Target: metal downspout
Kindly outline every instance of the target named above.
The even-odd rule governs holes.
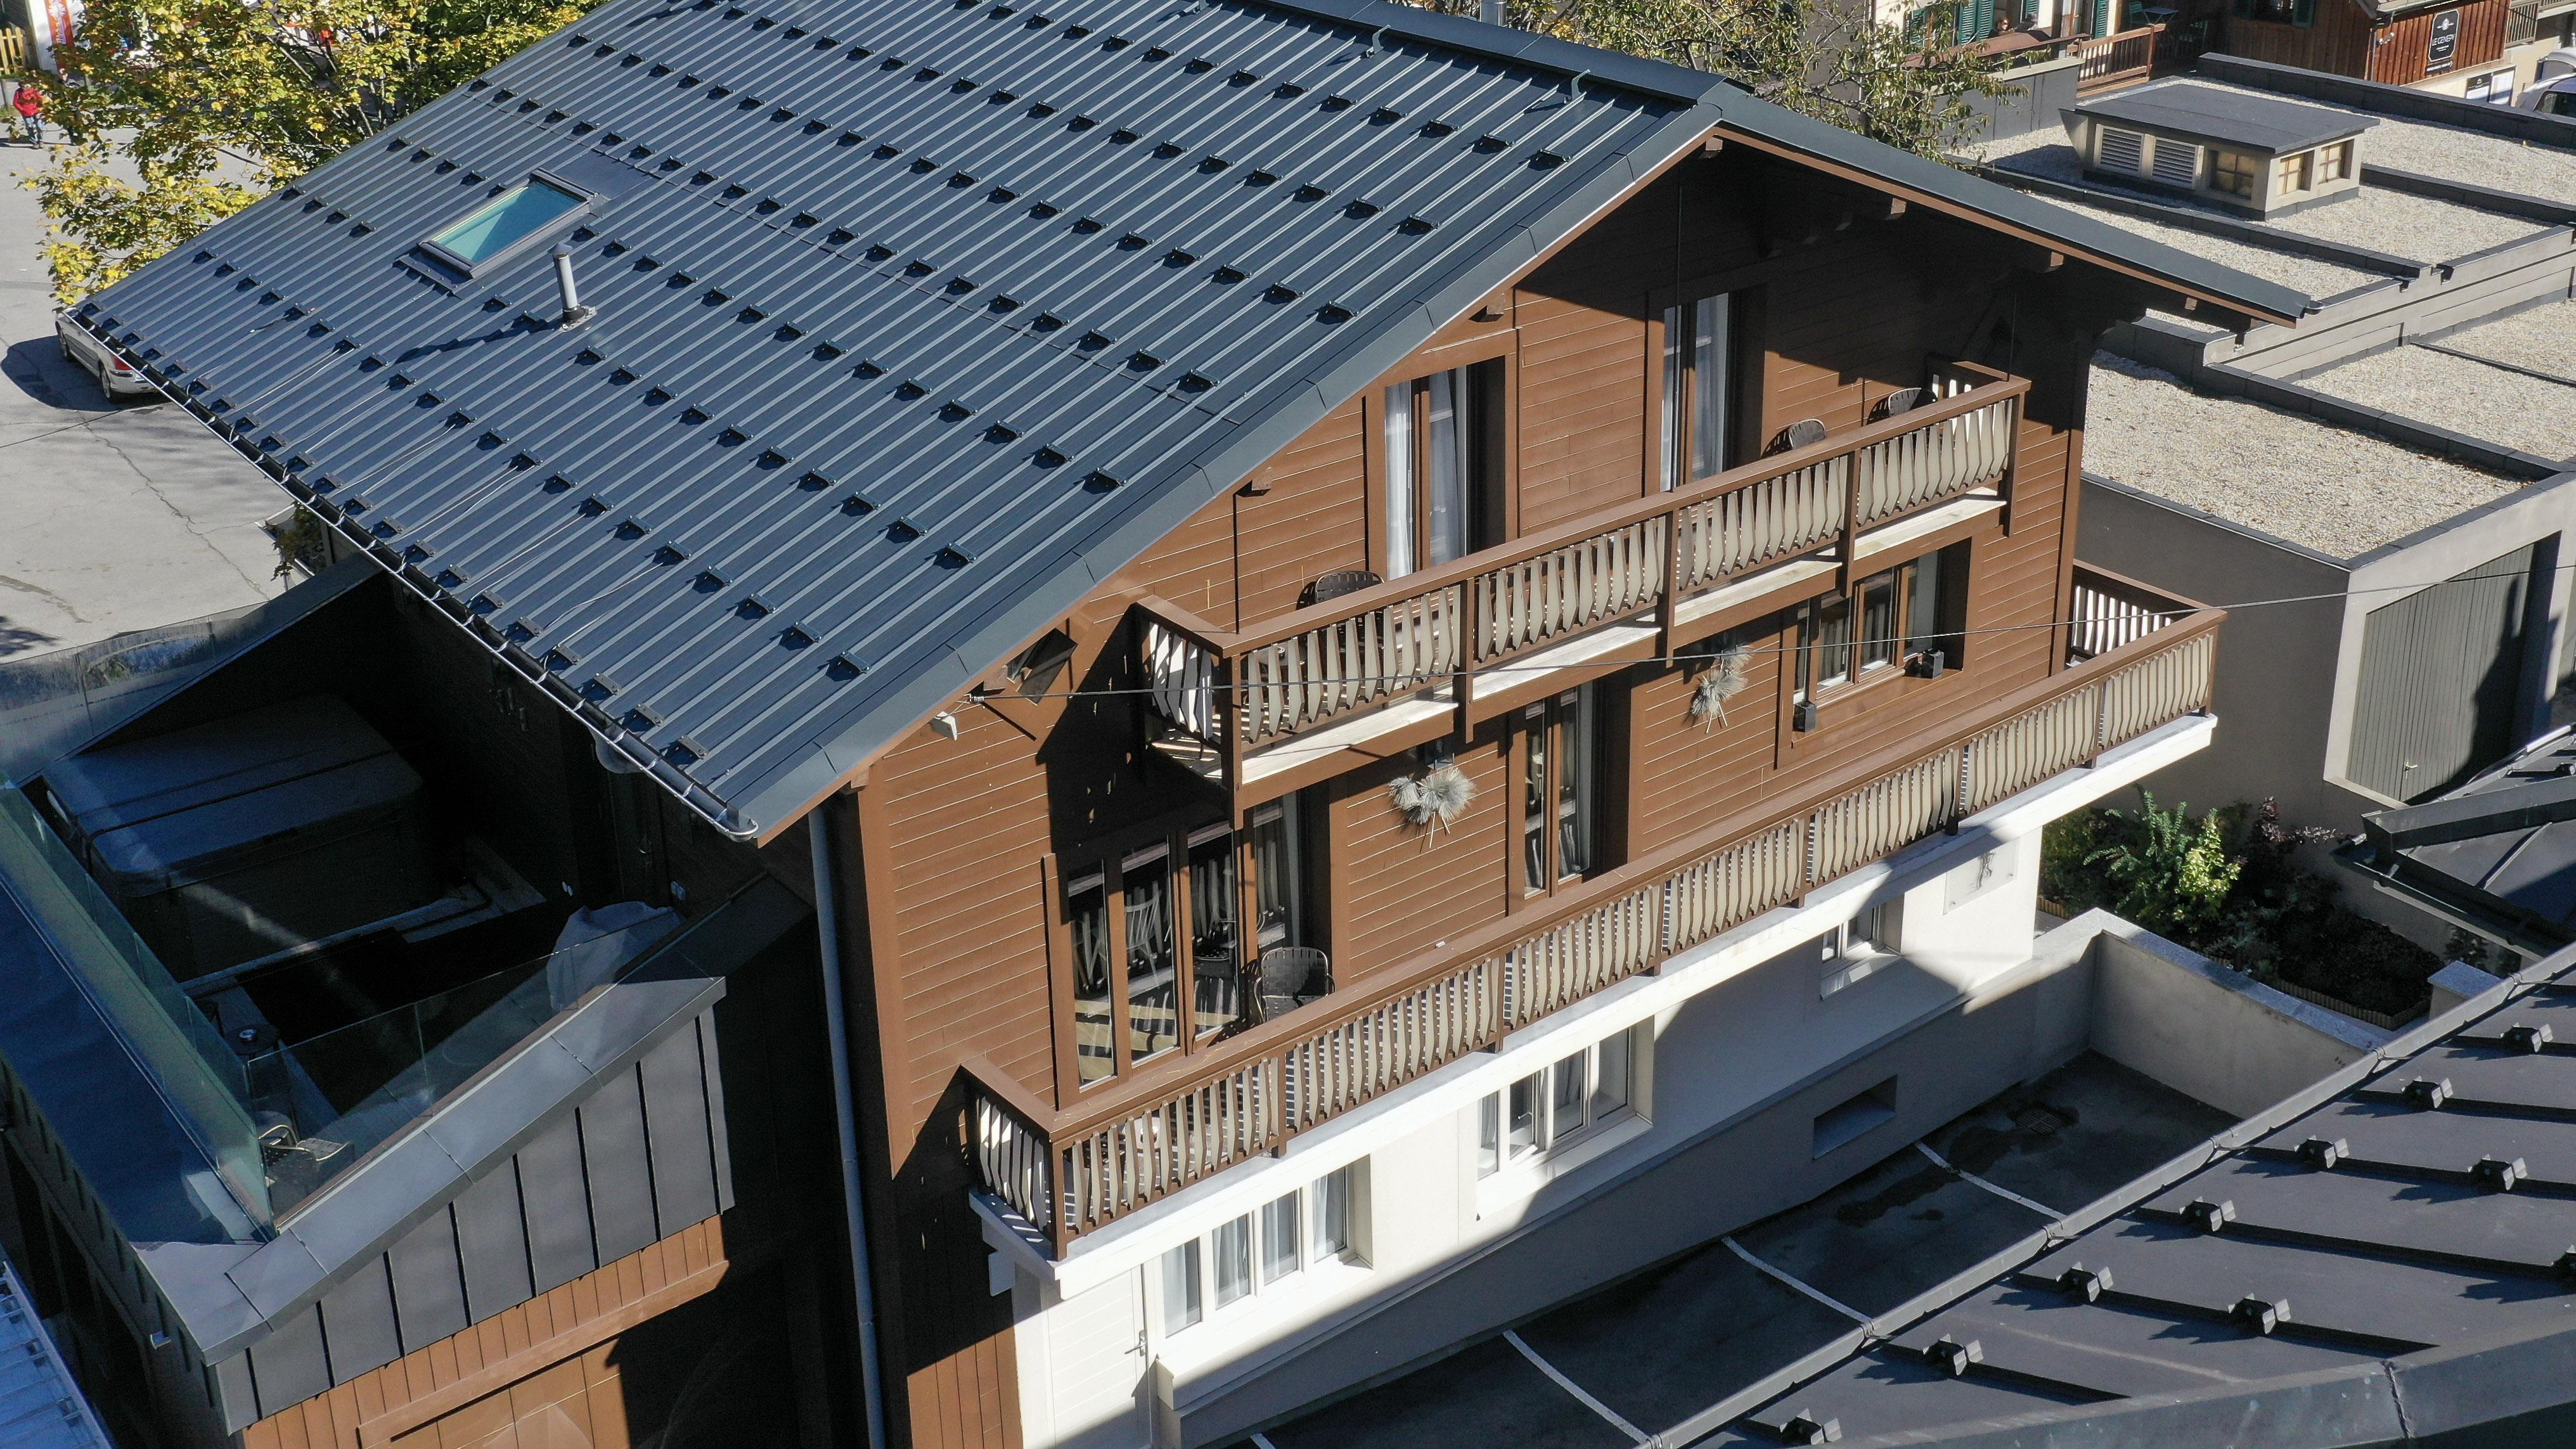
[[[850,1244],[854,1298],[858,1328],[860,1389],[867,1426],[869,1449],[887,1449],[875,1302],[855,1118],[852,1072],[847,1029],[833,857],[823,811],[808,815],[828,1041],[847,1233]]]

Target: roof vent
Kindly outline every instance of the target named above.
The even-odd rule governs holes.
[[[561,303],[560,325],[568,329],[581,327],[596,316],[596,309],[581,304],[572,264],[573,250],[568,244],[558,243],[551,252]]]

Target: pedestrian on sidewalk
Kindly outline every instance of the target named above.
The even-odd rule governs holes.
[[[41,117],[45,99],[39,87],[33,81],[21,81],[16,85],[11,101],[20,118],[21,135],[29,144],[41,147],[44,143],[43,123]]]

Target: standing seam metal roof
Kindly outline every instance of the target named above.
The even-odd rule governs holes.
[[[101,293],[75,314],[242,450],[726,831],[765,837],[1278,448],[1727,116],[1880,162],[1896,153],[1785,114],[1699,74],[1384,4],[1096,1],[1034,9],[983,0],[841,0],[773,8],[619,0]],[[542,168],[598,197],[569,238],[591,323],[564,329],[542,245],[456,281],[417,257],[416,244]],[[2041,206],[2041,222],[2085,245],[2278,307],[2301,299]],[[1983,186],[1992,210],[2030,205]]]

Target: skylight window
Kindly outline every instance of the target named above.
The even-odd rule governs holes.
[[[436,255],[470,272],[512,249],[584,205],[589,197],[540,177],[534,177],[525,184],[508,189],[460,221],[433,235],[426,244]]]

